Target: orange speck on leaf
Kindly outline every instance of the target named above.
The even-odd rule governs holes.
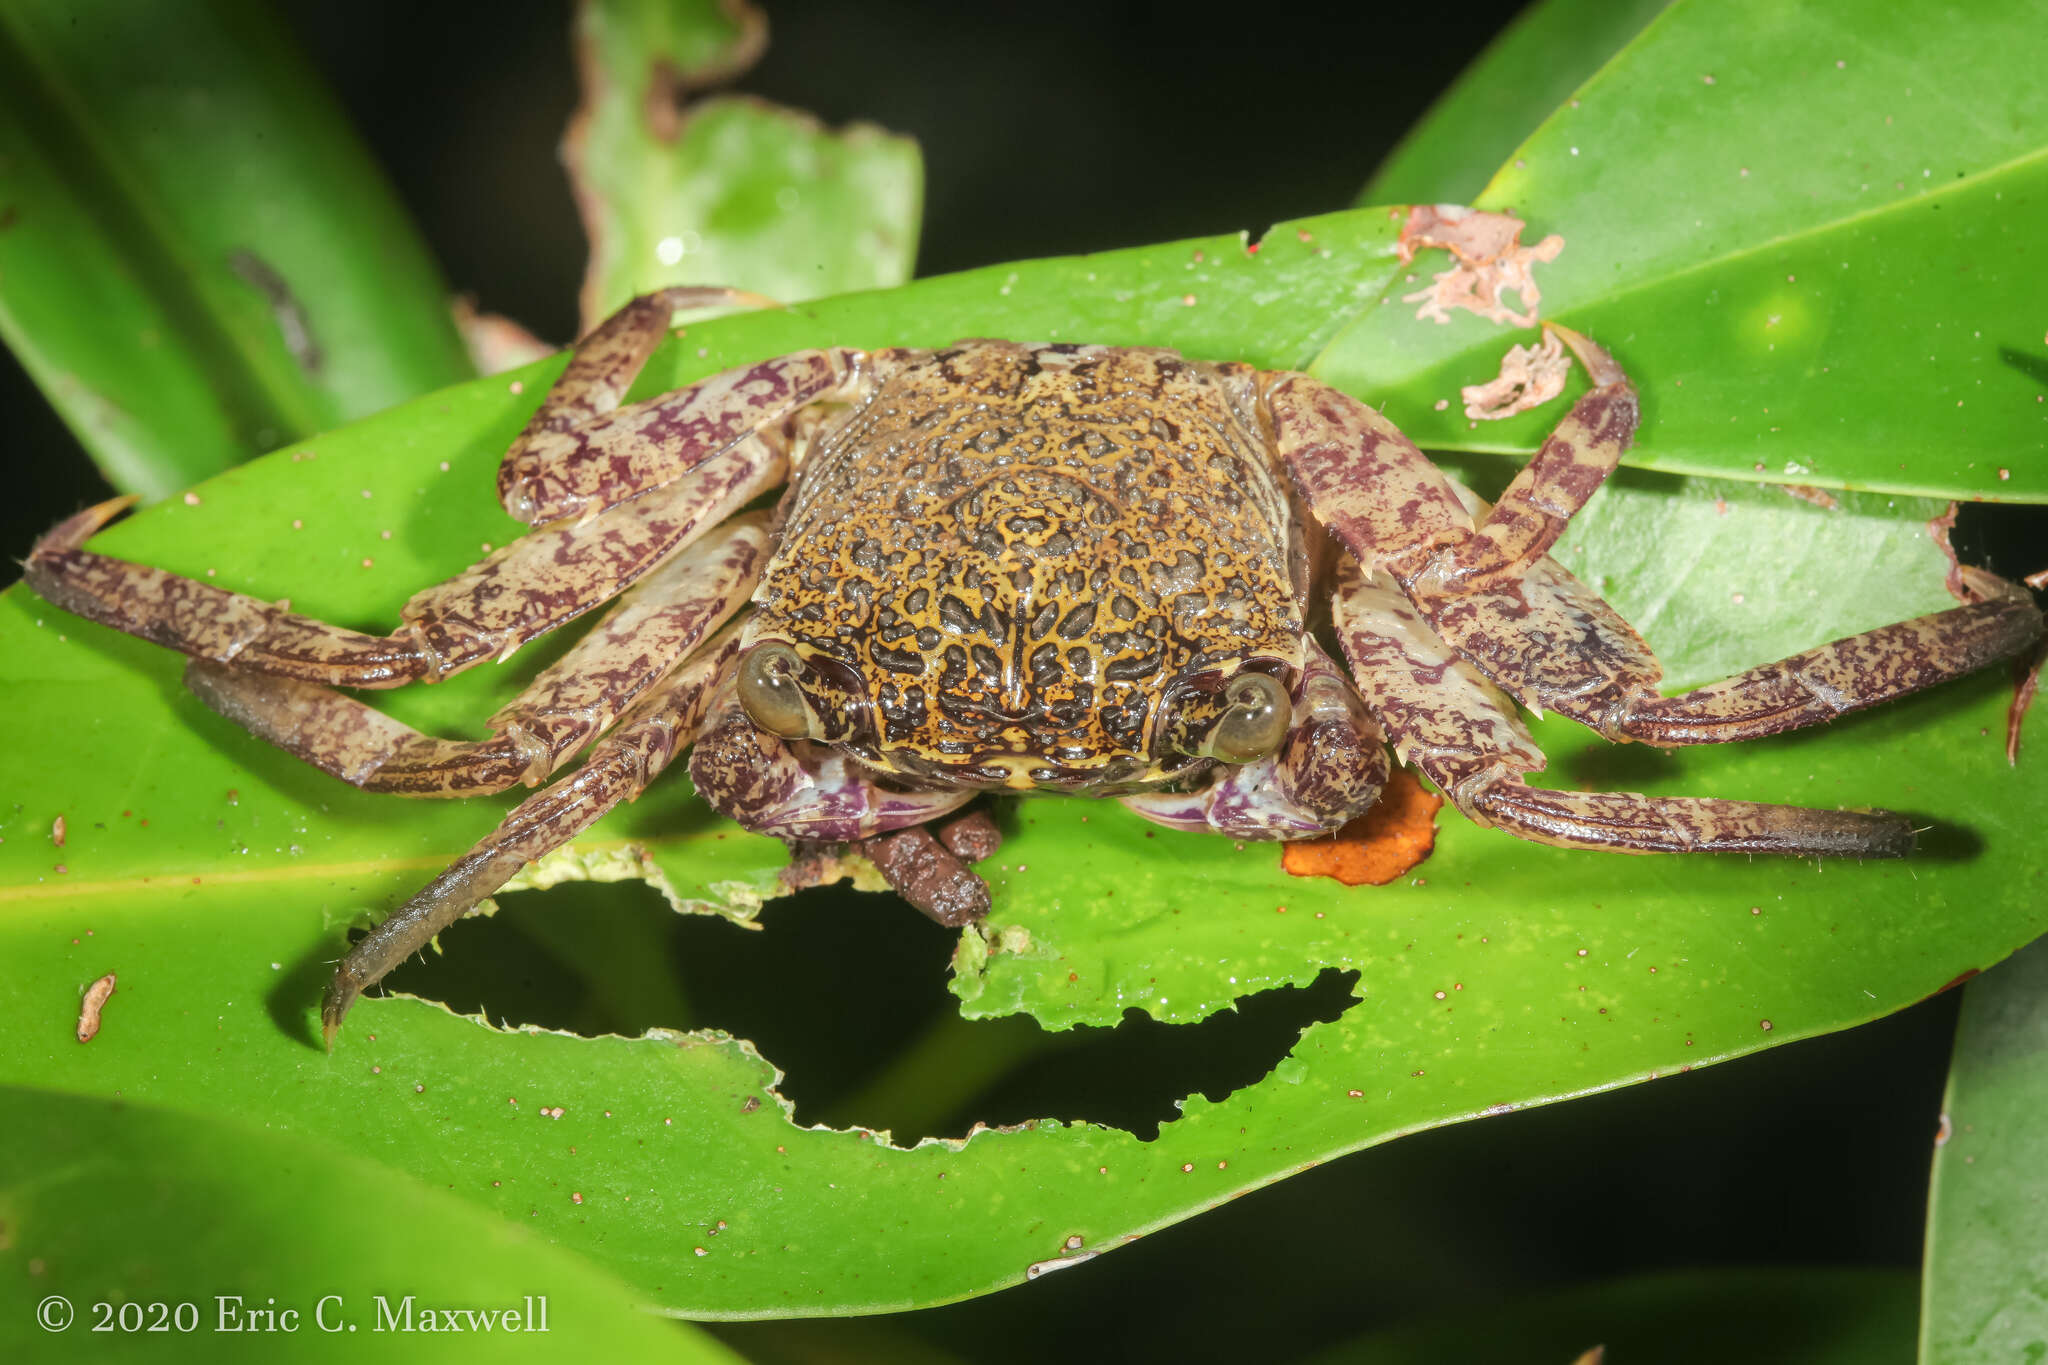
[[[1418,865],[1432,852],[1436,832],[1435,817],[1443,797],[1428,793],[1406,770],[1396,770],[1374,807],[1330,837],[1282,845],[1283,868],[1294,876],[1328,876],[1350,885],[1386,885]]]

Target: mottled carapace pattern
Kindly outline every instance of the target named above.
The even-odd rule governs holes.
[[[1300,533],[1259,427],[1255,374],[1248,366],[1204,366],[1170,352],[988,341],[932,352],[875,353],[873,397],[807,456],[790,496],[779,549],[764,575],[749,639],[781,638],[798,645],[828,693],[814,699],[831,738],[880,771],[982,787],[1083,787],[1099,793],[1159,782],[1201,761],[1162,742],[1178,714],[1207,713],[1223,683],[1245,665],[1289,676],[1303,664],[1305,572]]]

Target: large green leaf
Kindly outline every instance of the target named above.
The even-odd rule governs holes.
[[[2048,1101],[2048,948],[2037,944],[1967,988],[1934,1157],[1928,1226],[1919,1359],[1925,1365],[2037,1358],[2048,1351],[2048,1161],[2048,1140],[2039,1123]]]
[[[313,1000],[347,926],[387,910],[492,824],[506,802],[410,803],[353,792],[238,733],[181,692],[175,658],[62,616],[17,589],[0,602],[0,681],[16,723],[3,786],[20,805],[0,823],[1,1081],[238,1118],[357,1151],[514,1219],[616,1271],[657,1302],[705,1316],[829,1313],[945,1302],[1066,1265],[1323,1160],[1406,1131],[1674,1071],[1872,1018],[1998,959],[2048,925],[2032,816],[2048,785],[2042,766],[2003,764],[2004,678],[1990,675],[1805,736],[1671,758],[1603,746],[1560,722],[1540,726],[1562,782],[1919,810],[1936,826],[1920,861],[1893,865],[1600,856],[1541,849],[1447,816],[1437,854],[1403,885],[1363,890],[1285,877],[1273,848],[1153,831],[1100,802],[1043,800],[1007,812],[1013,837],[992,865],[994,955],[963,951],[958,990],[976,1016],[1027,1009],[1050,1028],[1115,1021],[1126,1007],[1181,1021],[1328,967],[1359,971],[1357,1004],[1308,1032],[1270,1076],[1229,1096],[1192,1097],[1155,1140],[1056,1119],[903,1150],[874,1133],[793,1126],[773,1093],[773,1059],[718,1034],[591,1038],[490,1028],[415,999],[365,1001],[330,1057],[314,1044]],[[1384,289],[1395,269],[1387,215],[1365,211],[1282,225],[1254,255],[1232,237],[986,270],[696,326],[651,362],[648,389],[803,345],[927,344],[973,334],[1174,345],[1195,354],[1301,367]],[[388,624],[407,595],[514,532],[490,495],[493,466],[559,361],[451,390],[237,470],[104,535],[104,548],[356,625]],[[1767,488],[1627,476],[1575,525],[1564,553],[1642,623],[1681,679],[1943,604],[1942,557],[1923,525],[1931,507],[1857,498],[1830,512]],[[656,875],[677,898],[748,914],[771,887],[783,850],[711,818],[674,776],[537,875]],[[379,698],[416,725],[469,734],[539,661]],[[70,1037],[80,986],[111,969],[122,978],[102,1035],[83,1048]],[[1479,459],[1463,471],[1484,489],[1509,467]]]
[[[1523,11],[1458,78],[1377,168],[1356,201],[1360,206],[1395,203],[1468,203],[1478,196],[1528,133],[1569,98],[1587,77],[1664,9],[1669,0],[1539,0]]]
[[[13,1127],[0,1159],[0,1345],[11,1360],[66,1359],[361,1360],[368,1342],[401,1340],[407,1361],[558,1360],[564,1339],[597,1358],[735,1365],[739,1358],[700,1331],[639,1311],[636,1293],[512,1219],[498,1219],[378,1162],[218,1116],[9,1087],[0,1087],[9,1112],[35,1119]]]
[[[172,6],[8,0],[0,9],[0,333],[114,484],[158,498],[249,457],[472,374],[448,312],[446,287],[396,199],[313,72],[266,9],[238,0]]]
[[[592,252],[582,296],[583,325],[588,329],[636,294],[671,283],[739,287],[786,301],[895,285],[909,278],[916,254],[923,168],[915,143],[866,124],[830,133],[808,115],[755,99],[726,97],[685,105],[682,96],[753,62],[765,36],[765,20],[749,5],[703,0],[585,0],[577,15],[577,43],[584,101],[564,143]]]
[[[1535,267],[1543,311],[1601,339],[1644,380],[1644,432],[1629,461],[1652,468],[1815,485],[2037,500],[2048,498],[2048,342],[2043,342],[2040,220],[2048,201],[2048,5],[1953,6],[1936,22],[1927,11],[1855,0],[1788,5],[1775,0],[1677,0],[1532,134],[1476,201],[1527,218],[1529,243],[1556,232],[1565,242],[1556,261]],[[1488,424],[1465,419],[1458,389],[1491,378],[1514,334],[1463,311],[1444,326],[1421,320],[1401,297],[1427,285],[1446,253],[1426,250],[1386,300],[1317,360],[1317,373],[1344,387],[1372,386],[1398,424],[1428,447],[1531,450],[1549,420],[1540,413]]]

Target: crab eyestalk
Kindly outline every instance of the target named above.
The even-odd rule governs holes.
[[[761,729],[776,736],[789,739],[822,738],[821,728],[799,682],[805,667],[792,645],[772,639],[753,646],[744,656],[737,677],[738,700],[750,719]]]
[[[1292,712],[1286,688],[1266,674],[1247,673],[1232,681],[1225,693],[1228,708],[1211,729],[1203,747],[1204,755],[1235,764],[1249,763],[1272,753],[1286,736]]]

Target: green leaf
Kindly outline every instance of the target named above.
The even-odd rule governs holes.
[[[12,1122],[0,1159],[0,1347],[16,1360],[47,1358],[62,1343],[71,1357],[126,1358],[163,1359],[166,1340],[203,1341],[207,1360],[362,1360],[365,1344],[400,1330],[407,1361],[557,1360],[565,1338],[593,1358],[737,1365],[739,1358],[700,1330],[646,1313],[632,1288],[555,1248],[519,1220],[497,1218],[372,1159],[264,1131],[244,1121],[102,1099],[0,1086]],[[436,1309],[453,1310],[463,1330],[449,1333]],[[496,1313],[488,1328],[469,1313]]]
[[[390,190],[315,75],[267,10],[235,0],[165,7],[10,0],[0,7],[0,333],[115,486],[156,499],[284,442],[336,426],[471,374],[435,267]]]
[[[1007,809],[1012,839],[992,865],[995,952],[959,982],[975,1016],[1027,1009],[1049,1028],[1116,1021],[1127,1007],[1182,1021],[1327,967],[1359,971],[1359,1001],[1333,1023],[1313,1025],[1271,1076],[1225,1097],[1192,1096],[1155,1141],[1059,1118],[903,1150],[879,1134],[793,1126],[774,1092],[773,1060],[722,1034],[595,1038],[491,1028],[415,999],[364,1001],[331,1057],[316,1047],[312,1007],[347,926],[386,912],[494,823],[508,800],[409,803],[350,790],[241,734],[181,691],[176,658],[63,616],[16,588],[0,600],[0,693],[16,722],[0,781],[19,808],[0,812],[0,1081],[231,1118],[365,1155],[514,1220],[622,1275],[655,1302],[704,1317],[873,1311],[955,1300],[1061,1267],[1337,1155],[1416,1129],[1676,1071],[1869,1019],[1925,995],[2048,928],[2037,831],[2048,768],[2003,764],[2004,677],[1989,675],[1797,738],[1671,756],[1601,745],[1560,721],[1540,726],[1558,782],[1926,812],[1928,855],[1904,865],[1617,857],[1542,849],[1445,815],[1437,854],[1404,884],[1369,890],[1286,877],[1275,849],[1151,830],[1104,803],[1049,799]],[[1255,255],[1229,237],[1001,267],[701,324],[653,357],[643,392],[803,345],[930,345],[971,334],[1163,345],[1275,367],[1301,367],[1390,282],[1394,225],[1365,211],[1281,225]],[[439,394],[244,467],[109,531],[101,547],[356,626],[387,626],[407,596],[516,532],[490,495],[495,464],[560,360]],[[1943,604],[1942,557],[1923,524],[1930,507],[1851,498],[1831,512],[1757,485],[1698,485],[1648,475],[1622,477],[1575,526],[1564,553],[1640,622],[1683,678]],[[688,908],[751,914],[786,855],[710,816],[677,773],[537,870],[536,876],[649,874]],[[422,728],[467,735],[560,645],[377,702]],[[85,1048],[71,1038],[80,987],[112,969],[122,980],[102,1034]],[[1511,466],[1475,458],[1461,469],[1484,492]]]
[[[915,142],[863,123],[830,133],[809,116],[756,99],[717,98],[684,105],[687,90],[728,77],[753,62],[765,40],[765,21],[753,7],[706,0],[588,0],[578,10],[577,45],[585,97],[564,145],[592,250],[582,297],[583,324],[587,330],[635,295],[669,284],[723,284],[791,302],[907,281],[914,263],[921,207],[922,166]]]
[[[1651,468],[1833,487],[2035,501],[2048,499],[2048,342],[2042,337],[2039,222],[2048,200],[2048,90],[2037,77],[2048,57],[2048,9],[2037,3],[1965,8],[1940,23],[1877,1],[1678,0],[1539,127],[1476,201],[1526,218],[1530,245],[1555,232],[1565,243],[1555,262],[1535,266],[1542,311],[1602,340],[1643,384],[1644,427],[1629,462]],[[1424,251],[1386,300],[1316,361],[1315,372],[1346,389],[1371,384],[1392,418],[1427,448],[1530,451],[1551,420],[1539,412],[1495,424],[1467,421],[1458,390],[1493,377],[1515,334],[1461,311],[1446,326],[1420,320],[1404,296],[1425,287],[1446,253]]]
[[[1404,1365],[1418,1361],[1570,1365],[1591,1348],[1604,1344],[1609,1362],[1653,1361],[1667,1365],[1910,1365],[1916,1284],[1911,1271],[1813,1268],[1671,1272],[1565,1290],[1499,1307],[1461,1310],[1458,1315],[1375,1334],[1312,1358],[1308,1365]]]
[[[1665,8],[1669,0],[1544,0],[1525,9],[1445,91],[1374,172],[1356,201],[1361,206],[1400,203],[1468,203],[1481,193],[1498,168],[1511,157],[1523,138]]]
[[[2048,1099],[2048,950],[2037,943],[1966,989],[1934,1159],[1927,1234],[1919,1358],[1923,1365],[2027,1359],[2048,1350],[2048,1240],[2048,1140],[2039,1123]]]

